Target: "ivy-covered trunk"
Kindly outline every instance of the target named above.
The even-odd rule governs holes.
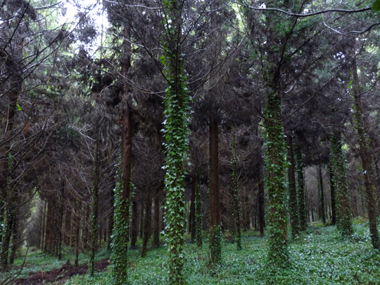
[[[332,167],[331,162],[330,160],[329,170],[330,186],[331,204],[331,213],[332,211],[331,220],[331,225],[336,225],[336,193],[334,179],[334,173]]]
[[[331,163],[332,170],[334,174],[333,177],[333,183],[335,187],[336,209],[336,219],[337,227],[342,236],[349,236],[353,233],[352,224],[352,218],[350,206],[350,200],[348,183],[347,174],[347,169],[344,155],[342,150],[341,143],[341,137],[340,133],[336,133],[331,136],[330,144]]]
[[[285,178],[287,167],[287,160],[286,143],[284,136],[281,113],[281,96],[279,92],[269,92],[267,103],[265,110],[265,118],[264,122],[265,130],[265,157],[266,175],[265,180],[269,198],[268,212],[269,230],[269,237],[268,262],[275,267],[284,267],[288,266],[289,262],[287,244],[287,222],[286,199],[286,190],[287,190]]]
[[[218,122],[215,115],[213,108],[211,107],[210,117],[209,152],[210,159],[209,170],[209,234],[210,260],[211,264],[219,263],[221,260],[221,221],[220,204],[219,181],[219,175],[218,166],[219,162],[218,149]]]
[[[114,221],[112,248],[112,256],[114,284],[125,284],[127,281],[127,270],[128,266],[127,261],[127,245],[129,238],[129,232],[128,228],[129,224],[129,203],[131,188],[132,149],[132,117],[128,97],[129,86],[127,80],[131,63],[131,48],[129,38],[130,40],[130,28],[126,23],[123,32],[124,39],[122,57],[122,79],[123,87],[121,96],[123,105],[121,117],[121,134],[122,138],[121,147],[121,172],[118,177],[117,185],[115,189],[115,198]]]
[[[289,194],[289,208],[290,220],[292,232],[293,239],[299,235],[299,212],[298,207],[297,194],[295,174],[295,163],[293,147],[293,141],[292,136],[290,133],[287,137],[288,149],[288,155],[289,167],[288,172]]]
[[[299,218],[300,230],[304,232],[307,228],[307,219],[306,208],[305,199],[304,180],[303,165],[304,165],[302,157],[302,154],[299,148],[297,146],[296,151],[296,162],[297,184],[297,190],[298,202]]]
[[[353,84],[353,88],[352,93],[354,101],[354,106],[353,106],[355,117],[355,127],[358,134],[359,152],[362,162],[363,172],[367,197],[368,216],[369,220],[369,226],[372,244],[375,249],[379,249],[380,245],[376,221],[376,206],[375,187],[373,179],[373,172],[371,152],[367,135],[368,131],[363,116],[363,112],[359,84],[359,80],[357,70],[356,60],[354,57],[352,66]]]
[[[192,175],[191,197],[190,201],[190,205],[189,224],[189,230],[191,243],[194,243],[195,239],[195,195],[197,184],[197,180],[196,182],[197,176],[196,172],[195,171]]]
[[[99,195],[100,173],[100,160],[99,137],[99,127],[96,123],[96,137],[95,146],[94,153],[95,151],[94,160],[94,164],[93,185],[92,190],[91,213],[91,217],[90,221],[91,225],[91,251],[89,265],[89,274],[93,277],[95,270],[95,255],[97,247],[98,225],[99,221],[98,220],[98,213]]]
[[[169,270],[170,284],[184,284],[184,279],[182,271],[184,264],[184,239],[186,218],[185,209],[185,193],[184,184],[185,164],[188,159],[188,155],[189,143],[188,138],[189,132],[188,128],[189,108],[189,97],[187,89],[185,73],[183,67],[183,56],[181,50],[182,36],[182,17],[183,1],[177,1],[163,0],[162,4],[163,12],[163,23],[165,31],[163,37],[163,54],[161,58],[164,68],[164,74],[167,85],[165,100],[165,119],[164,123],[165,137],[165,150],[166,154],[165,167],[166,172],[165,179],[166,200],[165,207],[165,215],[166,223],[165,234],[167,243],[169,247]]]
[[[236,148],[236,141],[234,137],[233,140],[231,144],[231,163],[230,186],[230,192],[233,200],[232,207],[232,215],[234,219],[235,227],[235,231],[234,235],[237,245],[237,249],[240,250],[242,249],[241,242],[241,218],[240,213],[241,211],[239,194],[238,187],[237,161]]]

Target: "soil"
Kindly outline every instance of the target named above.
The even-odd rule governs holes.
[[[26,278],[15,279],[11,284],[24,284],[33,285],[51,283],[58,284],[62,284],[66,282],[69,278],[75,275],[80,274],[82,275],[87,273],[88,269],[88,265],[83,264],[78,266],[73,265],[69,264],[64,264],[61,268],[43,272],[42,271],[29,273],[30,277]],[[109,259],[103,259],[96,262],[96,271],[99,272],[107,270],[107,266],[110,264]]]

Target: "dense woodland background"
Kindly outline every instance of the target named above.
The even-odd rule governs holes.
[[[380,204],[379,75],[379,14],[373,1],[240,1],[148,1],[100,1],[87,5],[79,1],[67,1],[77,8],[75,18],[63,3],[53,0],[2,0],[0,5],[0,266],[4,272],[14,261],[20,247],[35,247],[60,258],[64,247],[70,246],[78,253],[89,250],[93,254],[102,246],[110,246],[116,217],[129,221],[128,231],[124,231],[124,242],[134,249],[138,238],[143,238],[141,256],[152,247],[164,245],[163,233],[167,224],[165,216],[171,207],[165,203],[168,185],[165,175],[171,151],[168,147],[168,124],[171,120],[167,100],[171,84],[169,59],[174,55],[182,67],[174,71],[186,79],[176,87],[183,89],[189,105],[183,117],[186,138],[183,162],[183,195],[179,214],[185,223],[175,234],[187,236],[202,247],[202,234],[210,233],[211,263],[218,262],[218,226],[222,235],[239,244],[241,232],[254,228],[263,235],[269,226],[272,241],[268,251],[279,250],[283,256],[275,265],[286,260],[287,222],[291,225],[291,236],[295,238],[312,222],[321,220],[323,224],[337,224],[342,235],[351,235],[351,217],[368,217],[373,248],[379,248],[376,220]],[[173,276],[172,283],[181,284],[181,278]],[[283,237],[278,247],[276,233]],[[115,207],[122,209],[119,216],[115,214]],[[179,33],[170,34],[172,28]]]

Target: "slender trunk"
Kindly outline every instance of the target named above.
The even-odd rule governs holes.
[[[334,179],[334,175],[331,164],[330,163],[329,169],[330,179],[330,183],[331,207],[332,212],[331,219],[331,225],[336,225],[336,199],[335,188]]]
[[[326,215],[325,206],[324,191],[323,178],[322,169],[322,165],[319,165],[318,168],[318,186],[320,195],[319,196],[320,200],[319,204],[320,210],[320,215],[323,224],[326,224]]]
[[[192,181],[190,205],[189,225],[189,230],[191,238],[190,239],[191,243],[194,243],[195,239],[195,227],[196,229],[195,222],[196,224],[195,218],[196,214],[195,213],[195,195],[197,184],[197,180],[196,182],[197,177],[196,170],[195,170],[192,176]]]
[[[369,220],[369,226],[372,244],[375,249],[379,249],[380,245],[376,221],[376,207],[377,203],[375,193],[375,185],[373,179],[373,173],[371,152],[368,141],[367,136],[368,131],[363,117],[363,113],[360,90],[359,85],[359,81],[357,71],[356,59],[354,57],[352,66],[353,84],[354,111],[355,113],[355,126],[358,134],[359,146],[359,152],[362,162],[366,193],[367,195],[368,214]]]
[[[302,154],[299,148],[296,148],[296,163],[297,171],[296,169],[297,175],[297,188],[298,204],[299,216],[300,230],[304,232],[307,228],[307,214],[305,200],[304,178]]]
[[[135,198],[133,198],[132,201],[132,208],[131,227],[131,248],[134,249],[136,248],[136,244],[138,235],[138,210],[137,203]]]
[[[77,211],[76,218],[74,224],[75,234],[74,232],[75,242],[75,258],[74,263],[77,268],[78,266],[79,255],[80,239],[80,226],[81,222],[80,215],[79,216]],[[77,202],[76,202],[76,208],[78,212],[79,203]]]
[[[153,237],[153,241],[152,245],[154,248],[158,248],[160,245],[160,238],[159,240],[160,234],[160,194],[161,192],[159,187],[158,190],[156,192],[154,199],[154,220]]]
[[[289,206],[290,220],[292,232],[293,239],[299,235],[299,211],[298,207],[297,194],[295,174],[295,162],[293,148],[293,143],[292,136],[290,133],[287,137],[288,149],[288,157],[289,165],[288,172],[289,194]]]
[[[9,257],[9,265],[12,265],[14,262],[16,256],[16,252],[18,247],[19,239],[18,228],[18,224],[17,213],[15,213],[14,220],[12,227],[12,232],[11,247],[11,251]]]
[[[260,236],[262,237],[264,236],[265,220],[265,215],[264,196],[264,184],[262,172],[262,167],[259,168],[261,168],[260,173],[258,185],[258,214],[259,226]]]
[[[145,257],[147,252],[147,246],[149,239],[151,230],[151,209],[152,201],[150,197],[149,196],[145,204],[145,209],[144,226],[143,240],[141,253],[141,257]]]
[[[209,186],[210,190],[209,197],[209,227],[210,239],[209,243],[210,249],[210,261],[212,264],[216,264],[220,262],[221,258],[221,227],[220,204],[219,181],[219,175],[218,166],[219,162],[218,158],[218,122],[215,116],[214,112],[211,108],[210,122],[209,147],[210,162],[209,179]]]
[[[96,126],[97,138],[95,144],[95,159],[94,164],[93,187],[92,192],[91,215],[91,251],[89,265],[89,272],[90,276],[93,276],[95,271],[95,255],[97,247],[97,240],[99,227],[98,222],[99,224],[98,217],[98,208],[100,176],[100,159],[99,136],[99,126]]]
[[[233,140],[231,144],[231,157],[232,155],[231,162],[230,187],[230,192],[232,196],[233,201],[232,205],[233,207],[232,211],[232,215],[234,219],[235,230],[234,234],[236,241],[237,245],[237,249],[240,250],[242,249],[241,242],[241,218],[240,213],[241,211],[240,206],[240,202],[238,184],[237,164],[236,145],[236,141],[234,137]]]
[[[203,218],[202,211],[202,203],[200,187],[199,183],[197,183],[195,190],[195,220],[196,218],[195,225],[195,230],[197,246],[200,247],[202,247],[203,242],[202,241],[202,228],[203,230],[202,223]]]

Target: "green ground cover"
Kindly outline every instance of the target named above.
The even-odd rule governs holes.
[[[355,233],[351,239],[342,239],[337,232],[335,227],[315,225],[311,227],[295,240],[289,242],[289,247],[291,266],[286,269],[276,270],[266,267],[266,238],[260,238],[256,232],[247,232],[242,235],[242,251],[236,251],[236,245],[224,239],[222,255],[222,263],[213,268],[209,268],[208,261],[209,255],[206,238],[202,249],[197,248],[196,244],[187,244],[185,249],[186,253],[185,277],[187,283],[192,285],[203,284],[323,284],[380,284],[380,252],[372,249],[367,222],[356,222],[354,226]],[[150,250],[145,258],[141,258],[138,250],[129,250],[129,284],[133,285],[142,284],[168,284],[167,247]],[[57,268],[68,260],[73,260],[73,255],[67,251],[62,261],[58,261],[54,258],[36,251],[28,254],[25,265],[20,277],[26,277],[28,272]],[[75,285],[84,284],[112,284],[110,270],[98,273],[93,278],[88,275],[78,275],[69,279],[65,284]],[[110,254],[103,250],[97,254],[96,259],[107,258]],[[86,255],[80,254],[80,264],[89,261]],[[21,257],[17,259],[18,267],[24,261]]]

